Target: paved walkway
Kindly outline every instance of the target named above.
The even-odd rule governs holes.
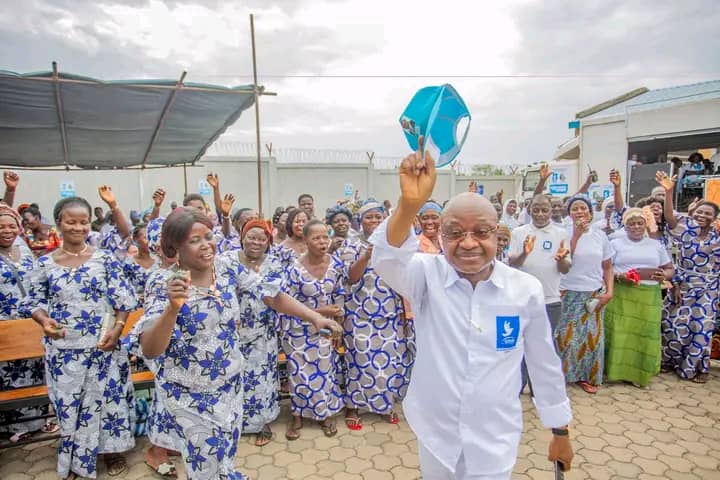
[[[575,417],[572,427],[573,442],[576,453],[575,468],[565,476],[568,480],[593,479],[634,480],[720,480],[720,368],[712,367],[713,378],[705,386],[681,381],[671,374],[660,375],[647,391],[620,384],[608,386],[592,397],[574,386],[569,389]],[[282,434],[287,416],[286,412],[275,426],[276,440],[264,448],[253,447],[251,437],[241,439],[237,464],[255,480],[290,479],[379,480],[419,479],[416,440],[406,424],[390,425],[377,418],[367,417],[363,431],[353,432],[339,424],[339,434],[334,438],[325,438],[319,428],[308,424],[299,441],[287,442]],[[513,480],[551,480],[550,463],[546,460],[549,432],[542,428],[527,396],[522,396],[525,413],[525,429]],[[56,480],[54,446],[44,443],[0,452],[0,480]],[[128,480],[155,480],[143,462],[142,451],[147,443],[143,438],[129,457],[130,471],[120,478]],[[101,472],[99,479],[111,478]]]

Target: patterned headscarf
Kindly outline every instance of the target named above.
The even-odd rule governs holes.
[[[346,216],[348,220],[352,220],[352,212],[344,205],[335,205],[327,210],[326,215],[326,224],[331,225],[336,215],[342,214]]]
[[[268,237],[269,241],[268,245],[272,245],[273,241],[272,229],[272,225],[270,221],[262,219],[252,219],[246,222],[241,231],[241,241],[243,240],[249,231],[253,228],[260,228],[265,232]]]
[[[22,219],[20,215],[16,210],[4,203],[0,201],[0,216],[10,216],[16,223],[19,230],[21,234],[24,234],[24,230],[22,226]]]
[[[364,215],[372,211],[377,211],[384,215],[384,207],[378,202],[374,200],[368,199],[358,210],[358,214],[361,220],[364,216]]]

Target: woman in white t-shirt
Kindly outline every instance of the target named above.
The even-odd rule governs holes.
[[[603,307],[612,299],[614,288],[612,261],[613,251],[606,234],[600,230],[591,227],[592,217],[592,207],[589,200],[580,194],[568,200],[568,210],[573,222],[573,230],[570,245],[572,264],[569,272],[561,279],[562,309],[561,318],[555,334],[556,345],[562,361],[562,366],[568,383],[577,383],[585,392],[593,394],[597,392],[597,387],[602,384],[604,361],[603,319]]]
[[[610,242],[615,252],[613,259],[616,283],[613,299],[608,305],[605,312],[605,372],[607,379],[627,381],[640,388],[646,387],[652,378],[659,373],[661,364],[661,326],[662,306],[661,283],[672,278],[674,271],[671,259],[662,244],[646,235],[648,224],[653,221],[651,211],[644,211],[639,208],[626,209],[622,219],[627,234]],[[635,269],[640,282],[636,285],[627,273]]]

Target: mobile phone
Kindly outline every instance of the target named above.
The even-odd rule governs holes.
[[[319,334],[324,337],[329,338],[332,336],[332,332],[330,329],[326,328],[323,328],[319,330]]]
[[[554,476],[555,480],[564,480],[564,472],[562,469],[562,463],[559,461],[555,461],[554,464]]]

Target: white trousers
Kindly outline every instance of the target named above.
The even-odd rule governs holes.
[[[420,442],[418,442],[418,449],[420,465],[423,480],[510,480],[512,472],[512,470],[498,474],[487,475],[479,474],[473,474],[467,470],[464,453],[461,454],[454,473],[446,467]]]

